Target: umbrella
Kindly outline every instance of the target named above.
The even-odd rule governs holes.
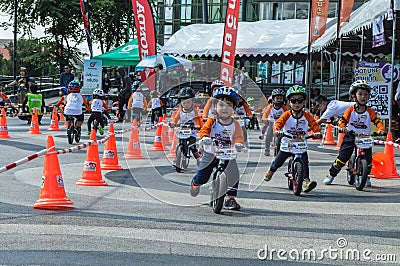
[[[172,67],[179,67],[179,68],[183,67],[189,69],[191,69],[192,65],[192,62],[182,57],[177,56],[157,55],[152,55],[154,56],[149,56],[143,59],[136,65],[135,70],[138,71],[142,71],[146,68],[153,68],[159,63],[161,63],[165,69]]]

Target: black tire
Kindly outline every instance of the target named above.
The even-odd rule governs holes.
[[[75,142],[78,143],[80,142],[81,136],[81,131],[78,130],[78,128],[75,128],[74,132],[75,136],[74,135],[75,139]]]
[[[74,136],[74,128],[73,126],[69,126],[67,130],[68,143],[71,144],[73,144]]]
[[[365,187],[368,176],[368,167],[367,163],[365,159],[361,159],[359,163],[358,165],[357,163],[357,168],[356,179],[354,184],[357,190],[362,191],[364,188]]]
[[[355,160],[355,156],[356,155],[352,154],[348,162],[347,176],[347,180],[349,185],[354,185],[355,181],[355,175],[351,172],[352,171],[350,170],[354,168]]]
[[[292,176],[293,174],[293,191],[296,196],[300,196],[302,191],[302,184],[304,179],[304,175],[303,166],[300,162],[295,162],[294,164],[293,171]]]
[[[213,175],[212,187],[211,192],[211,206],[213,210],[214,213],[219,214],[220,214],[223,206],[225,195],[227,190],[227,186],[226,181],[227,181],[226,176],[224,172],[216,171],[215,171]]]
[[[179,144],[176,149],[176,157],[175,166],[176,172],[181,173],[182,173],[182,159],[183,155],[182,153],[181,144]]]
[[[288,180],[288,186],[289,190],[293,190],[293,176],[291,175],[292,171],[291,166],[292,168],[292,163],[293,159],[291,159],[293,158],[289,159],[288,166],[288,172],[287,170],[288,176],[287,174],[288,178],[287,176]]]

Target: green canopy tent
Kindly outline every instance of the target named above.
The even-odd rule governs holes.
[[[115,49],[94,57],[91,59],[97,59],[102,60],[102,66],[136,66],[140,61],[137,39],[135,39]]]

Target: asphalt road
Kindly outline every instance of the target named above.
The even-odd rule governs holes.
[[[196,170],[193,160],[186,173],[176,174],[164,152],[150,151],[154,138],[154,131],[140,133],[143,160],[126,160],[122,158],[129,139],[129,134],[116,136],[120,163],[124,169],[120,171],[101,171],[108,186],[100,187],[82,187],[74,184],[81,177],[86,151],[64,154],[58,156],[68,198],[74,203],[74,209],[65,211],[37,210],[32,207],[39,198],[44,157],[39,158],[6,172],[0,174],[0,233],[2,241],[0,248],[0,264],[9,265],[225,265],[264,265],[272,263],[284,265],[289,263],[350,265],[378,263],[378,259],[400,264],[400,232],[399,227],[400,205],[400,179],[372,179],[373,186],[360,192],[347,184],[344,170],[340,174],[332,186],[326,186],[321,183],[337,153],[332,147],[319,147],[317,142],[311,140],[309,153],[311,177],[318,182],[317,189],[298,198],[288,189],[285,176],[286,163],[267,184],[261,180],[273,157],[264,157],[261,143],[257,138],[257,132],[250,132],[251,151],[240,155],[238,160],[241,176],[238,200],[242,207],[241,211],[223,210],[221,215],[214,214],[208,204],[209,187],[204,186],[199,197],[192,198],[189,193],[189,183]],[[1,166],[20,159],[45,148],[47,135],[54,135],[56,149],[71,147],[67,142],[65,130],[51,133],[47,131],[50,123],[49,116],[45,116],[41,127],[42,135],[27,135],[28,125],[16,118],[8,118],[10,139],[0,139],[1,157]],[[129,124],[116,124],[116,130],[129,127]],[[400,151],[396,150],[396,164],[400,166]],[[383,146],[374,146],[374,151],[383,151]],[[104,147],[99,147],[100,160]],[[81,142],[85,142],[89,139],[84,136]]]

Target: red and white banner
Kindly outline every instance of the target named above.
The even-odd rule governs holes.
[[[353,8],[354,2],[354,0],[341,0],[340,3],[340,21],[339,25],[338,32],[340,32],[340,28],[343,24],[345,22],[349,22],[351,13]]]
[[[141,60],[146,57],[152,55],[156,55],[156,36],[154,22],[153,14],[148,0],[132,0],[132,6],[135,20],[135,24],[138,38],[138,42],[139,54]]]
[[[228,0],[225,23],[222,51],[222,61],[220,78],[227,86],[231,86],[233,82],[232,81],[233,76],[235,59],[236,51],[236,46],[238,26],[239,18],[240,4],[240,0]]]
[[[328,14],[329,4],[329,0],[312,0],[311,10],[310,25],[309,33],[310,35],[310,44],[323,35],[326,29],[326,23]]]

